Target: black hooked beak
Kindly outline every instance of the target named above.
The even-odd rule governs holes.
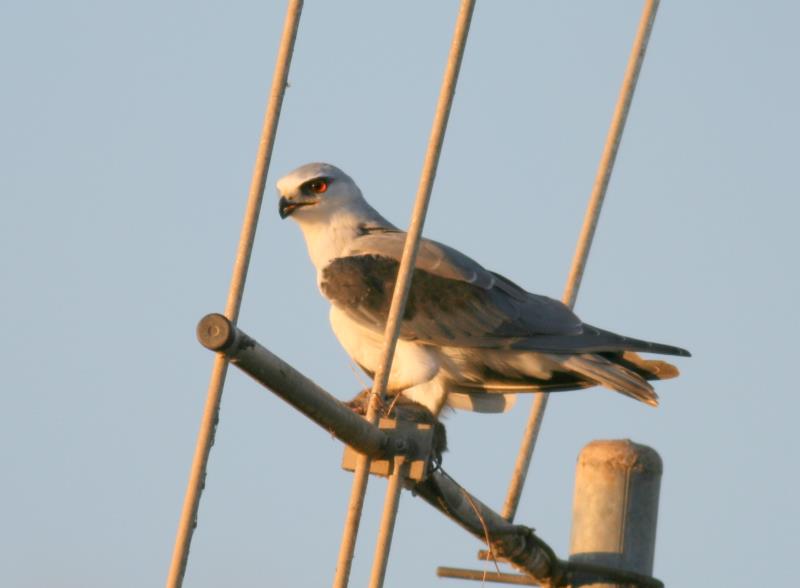
[[[279,214],[282,220],[289,216],[298,208],[316,203],[316,201],[290,200],[284,196],[279,199]]]

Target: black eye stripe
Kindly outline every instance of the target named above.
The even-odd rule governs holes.
[[[326,177],[318,177],[307,181],[301,185],[301,191],[310,194],[316,194],[324,192],[329,187],[333,180]]]

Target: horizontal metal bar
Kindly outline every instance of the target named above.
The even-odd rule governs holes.
[[[201,319],[197,329],[198,340],[208,349],[225,354],[231,364],[241,369],[332,434],[358,451],[375,458],[382,458],[394,455],[416,455],[431,435],[422,431],[418,441],[413,428],[400,428],[393,432],[378,428],[353,412],[338,400],[236,327],[223,315],[211,314]],[[503,559],[541,584],[553,586],[566,586],[585,579],[633,584],[653,588],[661,588],[663,584],[649,577],[600,566],[560,560],[546,543],[536,536],[531,528],[511,523],[469,493],[448,475],[439,469],[431,472],[423,481],[404,480],[404,486],[479,539],[485,542],[498,559]]]
[[[499,583],[515,585],[522,585],[539,586],[540,584],[528,576],[507,573],[503,573],[448,567],[438,567],[436,572],[438,577],[447,578],[460,579]]]
[[[225,354],[231,363],[261,383],[320,426],[361,453],[377,459],[392,453],[402,453],[403,446],[390,447],[390,436],[349,409],[336,398],[234,326],[227,318],[219,314],[209,314],[200,321],[197,328],[197,337],[201,344],[211,350]]]

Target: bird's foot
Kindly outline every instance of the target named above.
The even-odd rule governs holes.
[[[400,394],[393,398],[389,404],[381,402],[379,413],[386,417],[404,421],[431,425],[433,429],[433,463],[435,469],[440,466],[443,452],[447,450],[447,440],[445,427],[429,409],[423,405],[413,401]],[[351,400],[344,403],[354,412],[362,416],[366,416],[371,391],[365,388]]]

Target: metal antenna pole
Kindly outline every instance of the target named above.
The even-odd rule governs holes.
[[[617,154],[622,135],[658,8],[659,0],[647,0],[642,14],[601,158],[562,300],[571,308],[575,304],[597,224]],[[510,521],[514,519],[548,401],[548,393],[536,393],[502,512],[504,518]]]
[[[234,324],[238,317],[261,205],[266,177],[270,162],[303,3],[303,0],[290,0],[288,6],[255,164],[226,306],[225,314]],[[205,482],[207,464],[218,418],[220,404],[228,363],[223,354],[217,354],[213,366],[203,415],[197,440],[166,584],[167,588],[179,588],[183,582],[193,530],[195,526],[201,493]]]
[[[661,458],[654,449],[626,440],[594,441],[585,446],[579,455],[576,472],[570,552],[570,562],[605,566],[648,576],[652,574],[655,549],[660,484],[663,467]],[[622,588],[623,584],[609,581],[591,584],[596,588]]]
[[[393,295],[384,336],[384,346],[379,367],[375,375],[367,413],[368,422],[377,423],[379,407],[384,397],[401,324],[401,318],[405,308],[426,214],[429,203],[464,50],[474,7],[475,0],[462,0],[446,69],[438,101],[422,172]],[[333,584],[334,588],[343,588],[347,586],[368,478],[369,457],[361,455],[356,465],[348,510]],[[385,550],[379,547],[379,551],[388,555],[388,544]]]

